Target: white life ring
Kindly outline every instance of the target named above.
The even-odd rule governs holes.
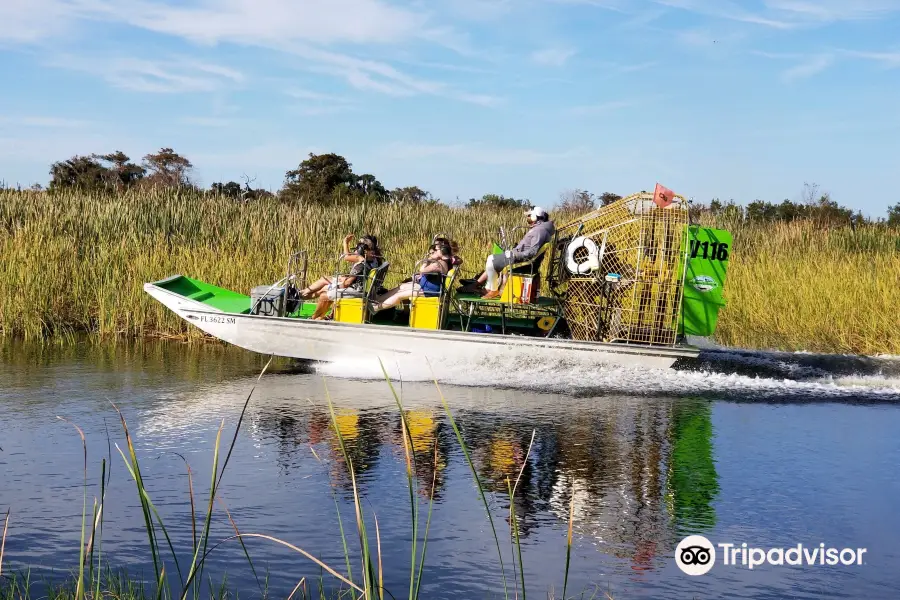
[[[575,274],[584,274],[599,269],[600,265],[597,245],[592,239],[584,236],[580,236],[573,239],[567,247],[566,258],[566,266],[570,273]],[[585,248],[588,252],[588,258],[582,262],[576,262],[574,257],[575,251],[581,248]]]

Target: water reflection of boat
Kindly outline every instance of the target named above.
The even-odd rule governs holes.
[[[442,389],[463,432],[479,477],[488,492],[495,494],[502,512],[508,511],[507,486],[522,474],[513,504],[523,539],[550,518],[557,527],[565,527],[573,499],[576,532],[593,540],[604,552],[630,561],[635,569],[656,568],[656,557],[664,555],[679,534],[700,532],[716,523],[713,502],[719,490],[712,455],[711,407],[707,400],[611,397],[550,401],[558,396],[510,390],[450,387]],[[286,375],[264,379],[245,416],[245,426],[255,445],[271,447],[281,469],[288,472],[315,460],[309,446],[314,448],[334,486],[348,491],[352,487],[325,401],[298,399],[298,389],[317,399],[324,396],[321,379],[307,375]],[[404,441],[396,402],[383,382],[327,381],[337,424],[357,473],[357,484],[362,495],[368,494],[384,479],[374,474],[388,468],[401,478],[405,464]],[[465,473],[460,449],[432,385],[404,384],[403,397],[415,461],[414,471],[420,495],[427,497],[433,485],[438,503],[443,499],[449,472]],[[155,417],[158,432],[165,417],[178,430],[207,422],[210,411],[239,411],[245,396],[226,386],[212,386],[197,396],[168,403]],[[455,461],[462,471],[447,469]],[[534,443],[528,455],[533,431]]]
[[[187,322],[220,339],[254,352],[320,361],[367,358],[376,355],[384,359],[426,356],[436,360],[463,356],[488,361],[510,351],[528,352],[552,359],[587,357],[596,362],[668,369],[680,358],[697,358],[700,349],[691,340],[712,336],[723,299],[721,293],[729,258],[731,237],[726,231],[691,225],[686,199],[639,193],[617,201],[561,225],[533,258],[505,270],[503,292],[496,299],[465,293],[457,287],[455,268],[449,272],[436,295],[409,298],[398,311],[371,312],[370,301],[385,282],[389,261],[371,270],[360,296],[336,299],[331,320],[314,320],[315,300],[302,300],[298,291],[306,285],[306,252],[294,254],[283,279],[248,295],[180,275],[144,284],[145,291]]]

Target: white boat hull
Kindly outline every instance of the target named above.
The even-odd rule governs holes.
[[[420,357],[435,361],[459,357],[488,360],[493,356],[515,352],[534,353],[549,359],[589,359],[596,362],[661,369],[670,368],[678,358],[695,358],[699,352],[697,348],[685,346],[653,347],[507,335],[494,335],[468,332],[423,330],[386,325],[355,324],[257,315],[226,313],[147,282],[143,289],[168,308],[193,325],[215,337],[239,347],[263,354],[327,362],[342,360],[366,360],[378,357],[385,361],[401,358]]]

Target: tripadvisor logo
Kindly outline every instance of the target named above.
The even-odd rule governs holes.
[[[715,545],[704,536],[692,535],[683,539],[676,548],[675,553],[676,564],[685,573],[692,576],[703,575],[710,571],[716,562],[716,546],[721,550],[721,565],[735,567],[742,566],[751,570],[763,564],[779,566],[788,565],[795,566],[834,565],[862,565],[867,548],[842,548],[826,547],[823,542],[816,546],[805,546],[801,543],[788,548],[771,548],[767,549],[751,547],[746,544],[720,543]]]
[[[716,555],[715,548],[711,542],[703,536],[696,535],[692,535],[683,539],[676,548],[675,553],[676,563],[681,570],[685,573],[692,576],[697,576],[705,574],[712,568],[715,563]]]

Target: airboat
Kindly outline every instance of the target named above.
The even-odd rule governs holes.
[[[558,226],[553,237],[531,260],[504,268],[500,297],[489,299],[460,291],[457,269],[450,270],[439,294],[415,296],[392,310],[370,313],[368,302],[387,281],[391,259],[367,274],[363,297],[337,299],[327,320],[311,319],[316,302],[301,300],[297,291],[305,286],[311,258],[303,249],[290,255],[286,276],[274,283],[253,288],[248,295],[180,274],[143,285],[145,291],[181,318],[218,339],[253,352],[314,361],[427,357],[431,362],[457,359],[486,360],[516,353],[537,355],[540,359],[573,359],[646,368],[671,368],[679,359],[696,359],[703,344],[714,333],[719,311],[726,304],[722,293],[732,245],[730,232],[691,223],[688,201],[681,196],[661,194],[659,184],[655,192],[630,195]],[[503,234],[493,251],[507,250]]]

